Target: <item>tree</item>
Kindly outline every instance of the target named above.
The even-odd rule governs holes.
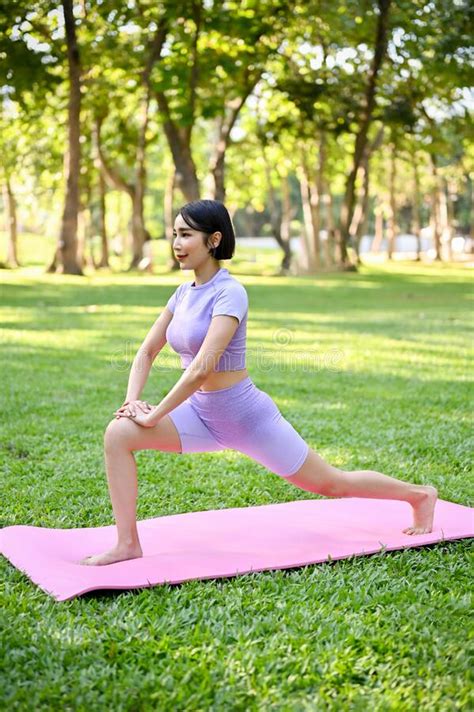
[[[48,269],[49,273],[58,269],[64,273],[82,275],[82,269],[78,261],[77,248],[78,248],[77,233],[79,202],[80,157],[81,157],[80,145],[81,73],[79,48],[76,35],[75,20],[73,10],[73,0],[62,0],[66,38],[69,82],[68,117],[68,143],[65,163],[66,183],[66,191],[58,249]]]
[[[343,200],[340,217],[341,257],[343,266],[352,270],[353,266],[348,257],[347,249],[350,233],[350,228],[353,217],[355,201],[355,191],[356,181],[366,147],[369,127],[372,120],[375,104],[378,77],[386,51],[389,33],[389,13],[391,0],[377,0],[378,11],[372,64],[368,75],[364,100],[359,126],[355,140],[352,167],[348,177]]]

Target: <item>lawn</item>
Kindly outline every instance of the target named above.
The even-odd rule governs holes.
[[[307,710],[468,710],[473,704],[468,643],[472,602],[472,540],[464,540],[298,568],[124,592],[94,593],[58,604],[1,557],[1,708],[11,710]],[[276,251],[264,257],[248,254],[224,264],[245,286],[249,295],[248,370],[256,385],[270,394],[284,415],[323,458],[344,469],[374,469],[407,481],[436,485],[441,498],[473,507],[472,448],[472,276],[466,266],[399,263],[362,266],[359,273],[280,278],[271,275],[279,259]],[[105,478],[102,447],[104,429],[125,396],[130,364],[142,340],[179,281],[191,279],[193,273],[171,274],[158,267],[155,275],[105,273],[81,278],[43,274],[38,266],[30,265],[18,271],[2,271],[2,354],[3,414],[1,429],[2,505],[0,525],[27,524],[48,527],[102,526],[113,523]],[[233,451],[188,455],[145,451],[136,453],[139,475],[138,519],[191,511],[267,504],[318,497],[293,486],[245,456]],[[178,357],[166,346],[155,363],[142,397],[157,404],[180,376]],[[401,529],[412,521],[408,507]]]

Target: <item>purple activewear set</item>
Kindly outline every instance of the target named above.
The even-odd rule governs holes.
[[[168,413],[177,429],[181,440],[182,453],[203,452],[232,449],[242,452],[282,477],[291,476],[302,466],[310,447],[282,415],[271,397],[255,385],[251,378],[247,377],[233,386],[211,391],[197,390],[181,404]],[[220,358],[215,371],[245,370],[246,332],[248,308],[248,297],[245,288],[223,267],[210,280],[200,285],[189,282],[180,285],[167,302],[167,307],[174,315],[166,331],[166,338],[172,349],[180,354],[182,367],[187,368],[198,352],[207,333],[212,317],[218,315],[228,315],[237,317],[239,325],[226,350]]]

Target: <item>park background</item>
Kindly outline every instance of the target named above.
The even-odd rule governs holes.
[[[472,125],[468,114],[472,106],[471,33],[472,10],[466,2],[320,2],[290,3],[280,0],[214,3],[210,0],[153,3],[132,1],[87,3],[16,2],[0,21],[2,103],[0,139],[4,225],[0,257],[8,267],[46,259],[48,270],[79,273],[105,267],[151,269],[151,262],[164,263],[155,241],[164,240],[170,249],[165,263],[171,271],[180,269],[171,249],[173,216],[183,202],[205,197],[226,201],[239,237],[267,237],[266,243],[280,246],[282,273],[353,268],[367,251],[390,259],[398,252],[413,258],[472,260]]]
[[[173,218],[182,203],[200,197],[224,200],[238,232],[236,256],[226,266],[249,294],[248,370],[256,385],[270,394],[289,421],[328,462],[345,469],[374,469],[412,482],[436,485],[441,498],[472,506],[472,271],[471,8],[465,1],[237,1],[17,2],[0,16],[2,230],[0,234],[2,321],[1,526],[90,527],[113,523],[103,463],[103,431],[124,398],[131,362],[141,342],[177,285],[193,276],[180,270],[170,249]],[[287,570],[119,593],[99,592],[58,605],[5,560],[1,559],[1,706],[7,709],[172,710],[462,710],[473,706],[467,636],[472,605],[471,541],[465,540]],[[233,451],[181,456],[149,450],[137,453],[140,519],[182,512],[283,502],[318,496],[295,488],[246,457]],[[180,376],[179,359],[166,344],[153,367],[142,397],[159,403]]]

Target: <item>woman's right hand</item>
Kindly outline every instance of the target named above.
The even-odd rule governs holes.
[[[125,417],[135,417],[137,410],[141,410],[143,413],[148,414],[152,410],[152,406],[146,401],[139,400],[125,401],[122,405],[114,414],[116,418]]]

